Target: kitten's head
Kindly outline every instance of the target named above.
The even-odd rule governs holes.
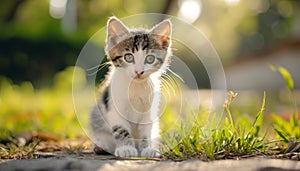
[[[136,80],[143,80],[149,77],[152,73],[157,72],[164,70],[167,64],[170,53],[171,39],[171,35],[172,29],[170,20],[165,20],[155,26],[151,30],[141,29],[130,29],[125,26],[120,20],[115,17],[111,17],[108,21],[107,25],[106,52],[109,58],[112,62],[115,67],[120,67],[125,69],[124,71],[132,78]]]

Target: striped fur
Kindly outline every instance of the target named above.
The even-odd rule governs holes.
[[[115,17],[111,17],[108,21],[107,26],[106,51],[108,58],[113,64],[111,73],[109,75],[98,102],[91,113],[90,121],[95,147],[103,149],[108,152],[117,156],[126,157],[137,156],[152,157],[157,155],[159,135],[158,117],[160,93],[160,74],[165,71],[169,63],[171,40],[171,24],[169,20],[163,21],[149,30],[145,29],[128,29],[120,20]]]

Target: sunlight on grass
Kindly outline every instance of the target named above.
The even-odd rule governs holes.
[[[165,107],[160,119],[160,126],[162,130],[162,142],[160,153],[165,157],[169,159],[177,159],[181,160],[191,158],[198,158],[202,160],[223,159],[238,156],[264,154],[280,143],[288,149],[294,144],[299,144],[300,134],[300,121],[297,115],[297,105],[294,101],[294,108],[290,119],[286,120],[279,116],[273,113],[271,124],[267,124],[264,114],[264,110],[266,107],[266,93],[264,93],[260,109],[254,113],[246,116],[243,112],[234,105],[237,93],[230,92],[227,100],[224,104],[226,115],[222,116],[210,112],[208,106],[201,106],[195,109],[189,102],[176,101],[176,99],[181,99],[184,94],[181,87],[172,83],[167,83],[162,86],[166,89],[174,88],[168,91],[163,90]],[[74,80],[72,80],[75,67],[70,67],[56,74],[52,85],[47,88],[35,89],[30,82],[25,82],[19,85],[15,85],[8,78],[0,77],[0,113],[1,111],[0,129],[1,133],[0,140],[14,141],[14,138],[21,134],[34,132],[43,133],[61,138],[82,138],[87,139],[76,117],[72,100],[72,86]],[[21,147],[13,146],[0,146],[0,154],[4,156],[19,157],[32,157],[32,151]],[[295,99],[293,81],[288,71],[282,67],[278,68],[273,66],[273,70],[281,73],[286,82],[288,90],[291,94],[291,98]],[[77,74],[76,84],[85,84],[85,74],[83,70],[77,70]],[[88,111],[87,110],[81,117],[83,125],[87,125]],[[85,105],[91,101],[86,100],[87,94],[80,94],[81,99]],[[79,146],[68,151],[80,151],[84,149]],[[297,145],[292,151],[300,150]],[[273,125],[273,129],[266,130]],[[16,145],[15,142],[10,145]],[[279,150],[283,152],[284,148]],[[206,95],[211,94],[206,92]]]
[[[82,129],[78,123],[74,112],[72,100],[72,81],[73,67],[70,67],[56,75],[54,79],[54,84],[48,88],[38,89],[34,89],[30,82],[25,82],[20,85],[13,84],[9,79],[2,77],[0,79],[0,106],[1,118],[0,122],[1,138],[5,138],[5,136],[10,134],[17,135],[26,132],[40,131],[62,137],[73,138],[83,135]]]
[[[298,118],[298,112],[296,100],[294,92],[294,83],[293,79],[291,75],[287,69],[283,67],[278,67],[277,69],[274,65],[269,65],[271,69],[275,72],[278,71],[285,81],[286,86],[288,90],[293,101],[293,111],[291,116],[288,121],[287,121],[273,113],[272,118],[273,116],[274,124],[274,129],[278,136],[286,143],[288,143],[290,139],[292,139],[296,138],[296,141],[300,142],[300,118]]]
[[[210,123],[215,121],[205,120],[207,119],[193,118],[195,119],[179,125],[173,134],[164,136],[163,139],[165,143],[161,151],[166,156],[173,159],[180,158],[180,159],[193,158],[195,157],[203,159],[207,158],[212,159],[217,159],[223,156],[234,155],[243,155],[255,153],[264,150],[266,147],[264,140],[266,134],[262,134],[260,131],[262,126],[262,117],[265,106],[266,95],[264,96],[261,108],[257,114],[255,120],[251,123],[245,118],[240,119],[238,122],[234,122],[233,116],[239,116],[240,114],[231,115],[230,104],[237,94],[230,92],[229,97],[225,104],[225,108],[227,112],[227,115],[221,124],[211,127],[207,127],[205,123]]]

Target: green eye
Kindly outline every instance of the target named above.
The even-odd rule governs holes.
[[[125,54],[124,57],[125,61],[129,63],[133,63],[134,61],[134,56],[131,54]]]
[[[155,56],[151,55],[147,55],[149,56],[146,56],[145,63],[150,64],[152,64],[155,60]]]

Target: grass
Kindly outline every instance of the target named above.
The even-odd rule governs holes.
[[[292,78],[290,73],[284,68],[283,67],[279,67],[277,68],[271,65],[271,69],[275,72],[279,72],[285,81],[288,91],[294,103],[293,104],[293,110],[292,115],[287,122],[285,119],[279,117],[275,114],[272,115],[274,119],[274,130],[284,143],[288,144],[288,148],[285,151],[285,153],[289,152],[300,151],[300,118],[298,118],[298,113],[297,104],[295,99],[294,88],[294,82]]]
[[[40,141],[38,140],[35,141],[25,146],[20,146],[16,143],[13,141],[10,143],[6,145],[0,144],[0,159],[30,159],[35,158],[37,157],[33,154],[35,153],[37,149],[36,148],[39,144]]]
[[[167,158],[176,159],[198,158],[203,159],[212,159],[210,160],[236,157],[241,156],[248,156],[260,154],[265,154],[278,153],[270,150],[281,142],[281,145],[285,146],[279,153],[286,153],[296,151],[300,151],[300,120],[297,116],[297,105],[295,100],[295,96],[293,92],[294,86],[293,80],[289,72],[284,67],[276,67],[271,65],[270,67],[274,71],[278,71],[284,79],[288,90],[293,100],[293,112],[288,122],[274,113],[272,114],[273,124],[271,125],[278,137],[270,137],[270,135],[268,140],[266,139],[268,131],[262,133],[264,120],[263,116],[266,103],[266,93],[264,93],[261,107],[255,116],[254,122],[250,123],[248,118],[242,117],[240,111],[233,115],[230,106],[237,95],[237,93],[230,92],[228,99],[225,103],[224,107],[227,115],[221,124],[207,127],[205,125],[205,119],[194,118],[188,125],[192,125],[191,127],[187,126],[186,122],[179,125],[173,133],[163,136],[164,144],[161,151]],[[214,123],[214,120],[206,120],[206,123]],[[240,117],[234,121],[233,116]]]
[[[16,136],[23,133],[32,132],[42,132],[63,138],[74,138],[80,136],[84,136],[83,132],[77,121],[72,102],[72,81],[73,67],[70,67],[56,75],[53,81],[55,83],[47,88],[39,89],[35,89],[30,82],[25,82],[20,85],[13,84],[9,79],[0,76],[0,113],[1,117],[0,124],[0,140],[3,139],[12,134]]]
[[[225,104],[225,108],[228,116],[218,125],[210,126],[204,129],[203,122],[198,118],[193,121],[190,128],[185,127],[186,123],[181,124],[171,136],[164,136],[163,139],[166,142],[163,148],[164,154],[167,158],[176,159],[198,158],[205,159],[218,159],[230,156],[240,156],[263,152],[266,148],[265,137],[266,133],[260,138],[260,131],[262,127],[262,117],[265,106],[266,95],[264,96],[261,108],[257,114],[254,121],[250,123],[247,118],[243,118],[235,123],[230,108],[231,103],[237,95],[236,93],[230,92],[229,97]],[[214,123],[216,121],[206,121]]]
[[[268,132],[262,132],[264,123],[263,116],[266,103],[266,93],[264,93],[261,107],[255,116],[254,122],[250,123],[248,118],[242,117],[239,111],[233,115],[230,108],[230,105],[237,95],[237,93],[229,92],[229,97],[224,106],[227,115],[221,124],[206,128],[204,123],[205,119],[194,118],[189,125],[193,125],[191,127],[187,127],[185,122],[178,126],[174,133],[163,136],[164,143],[162,151],[167,158],[176,159],[198,158],[203,159],[215,159],[230,158],[240,156],[248,156],[260,154],[266,154],[275,153],[271,149],[279,143],[279,142],[286,147],[279,152],[286,153],[296,151],[300,151],[300,121],[297,117],[297,107],[293,90],[293,80],[289,72],[283,67],[270,66],[273,71],[278,71],[284,79],[288,90],[294,102],[293,105],[293,112],[288,122],[274,113],[272,114],[273,124],[272,123],[273,129],[279,138],[275,137],[269,137],[268,141],[266,138]],[[207,120],[206,122],[212,123],[216,122],[213,120]],[[233,116],[240,117],[234,121]]]
[[[288,152],[299,151],[300,127],[300,121],[297,117],[297,108],[296,101],[294,100],[292,116],[287,121],[273,112],[271,124],[266,124],[265,112],[267,96],[265,92],[262,99],[260,108],[254,113],[250,114],[250,118],[235,106],[236,93],[230,92],[224,106],[226,116],[217,124],[218,115],[216,114],[212,117],[208,117],[209,113],[206,109],[202,109],[190,118],[177,123],[176,118],[178,114],[174,108],[170,105],[166,106],[165,113],[162,118],[161,126],[165,131],[171,125],[173,129],[162,135],[163,141],[160,152],[166,159],[181,160],[192,158],[197,158],[203,160],[208,160],[223,159],[280,153]],[[51,86],[41,89],[34,89],[31,83],[25,82],[20,85],[15,85],[8,78],[0,77],[0,114],[2,119],[0,121],[0,159],[16,159],[33,158],[37,157],[35,153],[39,151],[61,151],[68,154],[75,154],[80,153],[86,150],[87,146],[80,143],[73,145],[64,144],[59,143],[68,139],[78,139],[87,140],[85,135],[76,118],[72,102],[72,76],[74,67],[70,67],[56,75]],[[277,68],[272,66],[273,70],[278,72],[283,76],[292,99],[296,98],[293,92],[293,80],[288,71],[281,67]],[[30,133],[36,136],[26,143],[21,145],[18,138],[25,133]],[[58,141],[52,147],[48,140]]]
[[[290,121],[287,121],[279,117],[275,114],[272,115],[274,119],[274,129],[276,132],[282,139],[285,143],[288,143],[290,138],[293,137],[297,139],[298,140],[300,140],[300,120],[297,115],[298,115],[297,103],[296,103],[294,91],[294,82],[292,78],[290,73],[284,68],[283,67],[279,67],[277,68],[271,65],[271,69],[275,72],[279,72],[284,79],[289,93],[294,103],[293,104],[293,110],[292,115],[289,120]]]

